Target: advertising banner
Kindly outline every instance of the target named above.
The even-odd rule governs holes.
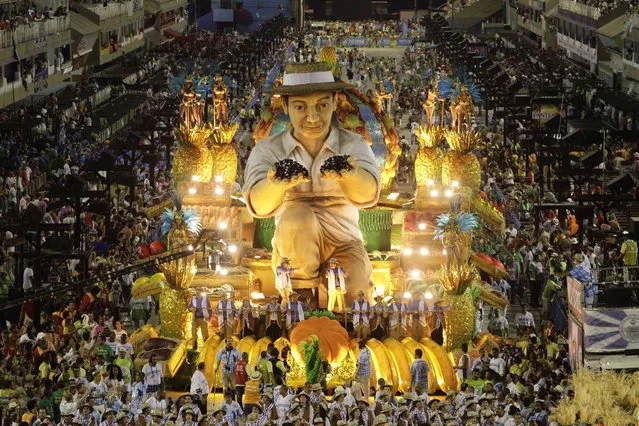
[[[583,365],[583,329],[579,322],[574,319],[572,315],[568,315],[568,332],[569,354],[569,359],[572,371],[574,371]]]
[[[345,46],[354,47],[360,47],[367,46],[367,38],[365,37],[349,37],[351,38],[347,38],[343,41]]]
[[[532,119],[539,128],[556,126],[554,122],[559,119],[561,111],[561,98],[553,97],[546,97],[544,98],[536,98],[532,100],[531,110],[532,112]]]
[[[583,325],[583,299],[584,289],[582,284],[577,280],[572,277],[568,276],[567,279],[567,300],[570,313]]]
[[[627,309],[584,309],[584,348],[586,352],[598,353],[615,352],[621,352],[627,350],[639,350],[639,309],[635,308]]]
[[[411,46],[413,41],[413,39],[411,38],[404,37],[402,38],[398,38],[397,41],[397,46]]]

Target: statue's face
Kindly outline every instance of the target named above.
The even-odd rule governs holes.
[[[333,92],[318,92],[300,95],[291,95],[288,99],[287,104],[283,106],[284,110],[289,116],[294,130],[294,134],[297,139],[303,142],[304,138],[313,140],[326,138],[329,133],[332,115],[337,106],[336,97]]]

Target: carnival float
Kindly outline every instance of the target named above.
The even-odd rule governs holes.
[[[459,389],[460,383],[454,367],[461,343],[474,341],[474,348],[494,344],[494,338],[487,333],[478,336],[475,329],[476,311],[479,300],[502,309],[509,303],[483,280],[489,276],[500,278],[507,274],[502,263],[475,247],[473,235],[480,235],[482,240],[499,238],[504,228],[504,215],[485,201],[480,190],[481,166],[473,151],[483,143],[483,136],[471,129],[471,120],[478,98],[478,89],[467,78],[441,73],[435,78],[424,105],[427,123],[416,131],[419,147],[415,163],[416,189],[405,192],[395,179],[401,149],[397,130],[391,118],[392,90],[382,81],[367,96],[354,88],[340,92],[333,124],[360,134],[371,146],[382,174],[383,188],[378,206],[360,212],[360,227],[373,269],[369,299],[379,296],[388,304],[396,295],[407,299],[420,292],[428,307],[423,336],[417,340],[411,337],[371,339],[366,343],[372,354],[371,386],[382,376],[399,391],[407,392],[410,385],[410,366],[416,348],[422,349],[430,368],[429,393]],[[181,125],[173,131],[179,143],[173,168],[176,192],[184,196],[167,205],[162,217],[166,250],[189,247],[193,254],[162,266],[162,273],[136,280],[133,289],[134,296],[160,295],[160,327],[144,326],[129,339],[143,353],[141,359],[155,353],[169,378],[178,375],[187,356],[186,340],[191,334],[191,314],[186,307],[192,294],[207,294],[213,307],[224,293],[230,293],[238,306],[247,297],[257,312],[264,303],[264,295],[276,294],[270,256],[274,219],[253,219],[247,212],[240,194],[232,192],[238,169],[236,132],[239,126],[226,115],[226,90],[222,78],[198,76],[184,78],[179,92]],[[252,365],[272,342],[279,350],[290,346],[288,383],[296,387],[317,379],[317,360],[326,361],[331,367],[326,379],[330,389],[355,376],[359,342],[349,337],[346,318],[312,312],[291,331],[290,338],[233,337],[235,346],[247,354]],[[290,128],[280,95],[269,96],[253,135],[254,143]],[[217,317],[213,314],[210,336],[195,357],[206,364],[209,383],[222,383],[213,369],[215,356],[225,343],[222,334],[216,334]],[[315,306],[326,306],[327,288],[323,282],[315,288],[298,289]],[[336,50],[327,46],[320,55],[338,77]],[[220,254],[213,269],[201,252]],[[214,110],[204,111],[209,96]],[[276,77],[268,86],[281,84],[281,77]]]

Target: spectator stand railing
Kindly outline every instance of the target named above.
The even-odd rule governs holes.
[[[61,16],[59,17],[54,17],[40,21],[34,21],[19,25],[12,29],[8,29],[0,30],[0,48],[7,48],[12,46],[14,42],[17,44],[36,39],[44,39],[49,35],[53,35],[70,29],[70,16]]]

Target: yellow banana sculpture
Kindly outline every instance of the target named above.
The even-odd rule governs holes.
[[[439,378],[436,373],[435,364],[438,361],[433,357],[431,356],[429,351],[420,343],[416,341],[410,337],[402,339],[401,343],[405,348],[410,358],[411,362],[414,361],[414,353],[416,349],[420,349],[423,351],[424,357],[428,364],[430,368],[428,376],[428,393],[432,394],[436,392],[439,385],[439,379],[443,382],[443,378]]]
[[[256,342],[254,336],[246,336],[240,340],[238,345],[238,349],[240,353],[244,353],[245,352],[249,354],[249,364],[251,360],[250,357],[251,351]]]
[[[218,334],[214,334],[205,342],[204,348],[200,353],[197,362],[205,362],[205,371],[204,373],[207,380],[212,386],[214,378],[214,373],[217,351],[218,346],[222,340]]]
[[[251,349],[249,353],[249,360],[251,365],[255,365],[262,351],[266,351],[269,344],[272,342],[270,338],[266,337],[263,337],[256,342]]]
[[[398,386],[399,382],[396,370],[392,367],[391,357],[390,353],[382,343],[376,339],[371,339],[367,341],[366,346],[371,349],[375,383],[380,378],[384,378],[386,382],[393,385],[395,390]]]
[[[409,392],[411,383],[410,382],[410,372],[411,360],[404,346],[394,338],[388,338],[383,341],[384,345],[391,354],[391,363],[398,375],[399,382],[397,384],[398,389],[402,392]]]
[[[460,389],[460,384],[457,375],[449,358],[443,348],[430,338],[426,337],[420,340],[420,342],[424,347],[431,357],[437,360],[434,364],[440,388],[445,392],[452,390],[458,392]]]

